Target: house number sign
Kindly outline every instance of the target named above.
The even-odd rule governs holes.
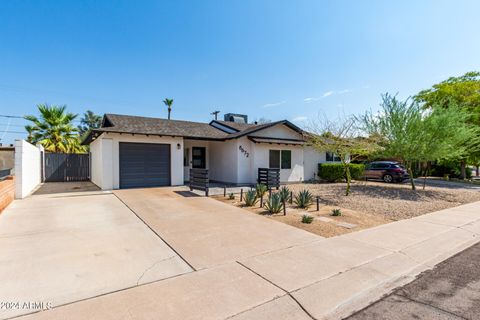
[[[239,146],[239,149],[245,156],[246,157],[248,158],[249,157],[249,153],[241,146]]]

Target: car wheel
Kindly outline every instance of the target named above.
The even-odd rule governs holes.
[[[392,176],[388,174],[387,174],[383,176],[383,181],[387,183],[390,183],[394,181],[392,180],[394,180]]]

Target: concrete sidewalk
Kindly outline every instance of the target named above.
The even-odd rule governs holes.
[[[469,248],[437,265],[433,270],[429,270],[423,273],[414,281],[403,287],[397,289],[391,294],[348,318],[350,320],[363,320],[372,319],[383,320],[434,319],[448,319],[452,320],[473,319],[478,319],[480,314],[480,269],[478,265],[480,258],[480,243]]]
[[[198,260],[193,265],[197,264],[205,269],[75,303],[25,317],[25,319],[123,319],[254,319],[339,319],[365,307],[397,287],[413,280],[417,274],[479,241],[480,229],[480,202],[470,204],[342,236],[305,243],[300,243],[267,252],[260,250],[243,251],[234,262],[235,252],[222,252],[220,259],[214,255],[214,251],[207,252],[214,262]],[[175,223],[183,225],[180,217],[165,216],[163,220],[156,220],[154,210],[149,210],[156,232],[162,233],[162,223],[167,223],[168,219],[177,219]],[[173,246],[184,258],[190,256],[196,258],[191,247]],[[227,251],[239,247],[228,241]],[[197,198],[204,202],[216,201],[211,199]],[[199,234],[195,240],[204,244]],[[171,229],[175,224],[165,224]],[[193,221],[201,225],[202,220]],[[237,235],[235,240],[245,237]],[[188,233],[180,233],[187,237]],[[136,210],[142,210],[139,205]],[[221,223],[216,228],[222,228]],[[226,234],[221,232],[217,236]]]

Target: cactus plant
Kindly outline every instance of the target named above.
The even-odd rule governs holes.
[[[254,190],[250,190],[245,193],[244,201],[245,199],[245,205],[248,206],[254,206],[258,200],[256,191]]]
[[[331,215],[334,216],[341,216],[342,214],[341,209],[332,209]]]
[[[313,201],[313,196],[308,190],[304,189],[305,190],[300,191],[295,197],[294,201],[296,205],[300,208],[309,208]]]
[[[273,214],[281,212],[283,209],[283,203],[279,194],[280,193],[274,193],[276,194],[272,194],[272,195],[264,205],[264,206],[268,211],[271,214]]]
[[[281,201],[286,203],[289,200],[290,196],[290,191],[288,187],[284,186],[282,186],[278,192],[278,193],[280,196]]]
[[[307,224],[311,224],[313,221],[314,217],[306,214],[305,213],[302,217],[302,218],[301,222]]]
[[[266,185],[262,184],[257,184],[256,187],[256,192],[257,198],[262,198],[260,197],[264,196],[268,189]]]

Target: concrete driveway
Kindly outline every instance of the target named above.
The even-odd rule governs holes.
[[[35,313],[31,310],[9,311],[20,313],[33,313],[21,319],[243,319],[340,319],[378,299],[399,285],[409,282],[420,272],[477,242],[480,235],[480,202],[466,205],[337,237],[326,239],[245,211],[209,198],[195,197],[183,188],[154,188],[116,191],[112,194],[101,194],[60,197],[34,197],[14,204],[0,220],[0,234],[11,243],[0,248],[7,251],[0,264],[1,275],[8,281],[0,287],[0,299],[20,301],[52,301],[55,306],[65,304],[52,310]]]
[[[249,213],[244,210],[209,198],[196,196],[188,192],[183,188],[153,188],[145,189],[117,190],[113,192],[147,224],[178,252],[187,261],[197,270],[229,262],[296,245],[304,244],[324,238],[284,224],[266,219],[258,215]]]
[[[37,310],[35,308],[16,306],[15,303],[40,302],[47,306],[56,306],[88,298],[150,282],[171,277],[192,271],[188,265],[124,205],[115,195],[106,193],[88,194],[71,193],[69,196],[56,194],[45,196],[33,196],[24,200],[13,202],[0,217],[0,273],[1,277],[0,294],[0,302],[13,303],[11,306],[5,305],[0,308],[0,319]]]

